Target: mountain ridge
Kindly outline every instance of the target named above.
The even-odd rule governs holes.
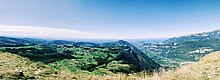
[[[215,30],[207,32],[198,33],[186,35],[177,37],[170,38],[167,40],[165,41],[170,42],[174,42],[189,41],[194,41],[203,40],[216,38],[220,39],[220,29],[216,29],[218,30]]]

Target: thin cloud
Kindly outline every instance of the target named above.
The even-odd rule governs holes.
[[[62,39],[66,39],[83,38],[100,38],[101,36],[97,34],[93,33],[86,32],[80,31],[72,30],[57,28],[52,28],[42,27],[26,26],[22,26],[6,25],[0,25],[0,36],[14,36],[31,37],[40,37],[45,38]]]

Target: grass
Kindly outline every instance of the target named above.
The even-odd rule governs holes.
[[[202,58],[201,58],[199,62],[196,62],[182,67],[182,68],[176,70],[164,71],[159,72],[161,73],[156,73],[153,75],[149,77],[141,78],[144,80],[146,79],[151,80],[220,80],[220,52],[215,52],[210,54],[209,54]]]
[[[45,80],[220,80],[220,52],[215,52],[210,54],[209,54],[202,58],[197,62],[187,65],[175,70],[167,70],[169,71],[162,70],[151,75],[146,74],[148,73],[143,72],[131,74],[123,74],[103,75],[99,75],[91,74],[88,72],[79,70],[77,73],[73,73],[70,71],[68,65],[67,67],[63,67],[61,66],[59,71],[53,71],[52,68],[42,63],[34,63],[25,58],[23,58],[17,55],[8,53],[0,53],[0,79],[32,79],[30,78]],[[15,74],[20,71],[22,71],[23,75],[22,77],[20,74]],[[65,64],[69,64],[70,63],[64,61],[63,63]]]
[[[49,76],[48,74],[50,74],[54,72],[49,66],[45,66],[45,64],[41,63],[37,62],[39,63],[34,63],[27,59],[17,55],[8,53],[1,53],[0,51],[0,79],[29,79],[36,79],[36,78],[40,79],[44,77]]]

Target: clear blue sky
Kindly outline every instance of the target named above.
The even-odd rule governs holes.
[[[216,29],[220,29],[220,0],[0,0],[0,24],[7,25],[33,26],[47,27],[52,28],[60,28],[64,29],[81,31],[91,33],[103,35],[102,37],[96,37],[99,38],[117,38],[128,39],[143,38],[165,38],[183,35],[193,33],[206,31],[210,31]]]

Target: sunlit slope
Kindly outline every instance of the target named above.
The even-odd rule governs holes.
[[[48,74],[54,73],[53,72],[53,71],[50,67],[43,65],[45,64],[39,63],[33,63],[27,59],[25,58],[23,58],[17,55],[8,53],[4,53],[0,52],[0,79],[41,79],[43,77],[49,76]]]
[[[193,63],[176,70],[177,71],[170,71],[158,73],[154,74],[152,77],[148,77],[144,79],[157,80],[220,80],[220,52],[213,52],[215,53],[211,53],[205,56],[198,61],[200,62]]]

